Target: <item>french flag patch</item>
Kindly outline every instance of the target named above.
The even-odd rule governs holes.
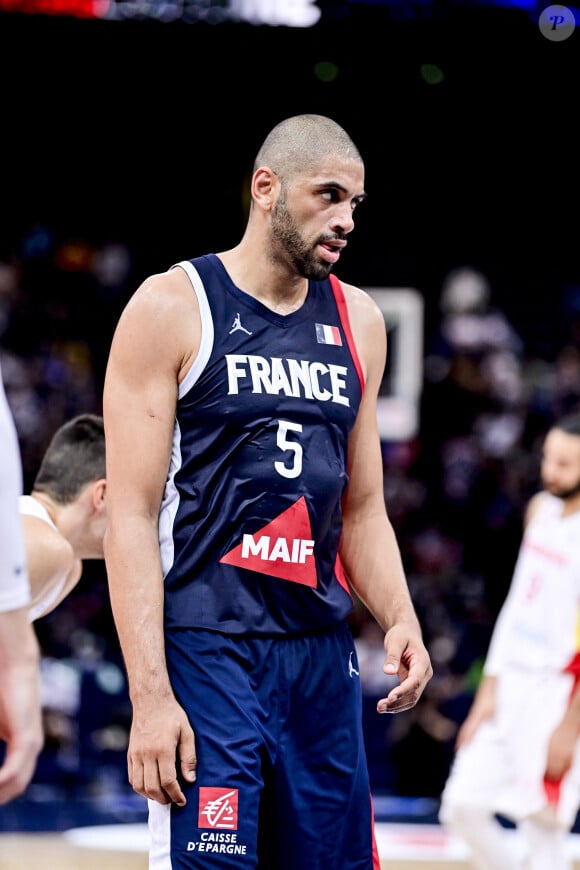
[[[317,342],[323,344],[328,344],[338,346],[342,346],[342,341],[339,329],[338,327],[325,324],[316,323],[315,325]]]

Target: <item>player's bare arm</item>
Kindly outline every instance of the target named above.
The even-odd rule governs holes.
[[[180,758],[182,775],[187,779],[194,779],[195,751],[193,732],[182,708],[177,704],[167,675],[163,630],[163,580],[158,541],[158,515],[170,459],[178,384],[191,362],[199,341],[199,315],[195,299],[180,268],[166,274],[149,277],[138,289],[121,316],[111,346],[105,382],[103,407],[107,445],[108,529],[105,538],[105,557],[113,612],[127,670],[133,713],[128,759],[129,780],[137,792],[162,803],[186,803],[177,778],[176,751]]]
[[[41,718],[39,670],[39,649],[35,633],[31,630],[27,606],[13,610],[0,612],[0,671],[2,675],[2,714],[0,718],[0,738],[7,743],[4,758],[0,768],[0,805],[5,804],[22,793],[32,778],[38,756],[43,744],[43,736]]]
[[[576,687],[571,697],[570,702],[562,718],[552,733],[549,741],[545,775],[547,780],[558,781],[571,769],[576,750],[580,728],[580,687]]]
[[[479,685],[472,705],[466,718],[460,727],[457,734],[455,746],[456,750],[470,741],[481,724],[485,721],[491,719],[495,715],[496,705],[496,694],[497,678],[493,675],[485,675],[482,679]]]
[[[386,674],[398,674],[401,683],[377,703],[380,712],[399,712],[415,705],[432,675],[432,668],[428,653],[423,643],[421,629],[411,600],[396,538],[385,508],[382,476],[376,473],[382,464],[376,414],[376,401],[386,359],[386,332],[382,314],[372,299],[354,288],[346,287],[351,322],[366,380],[363,398],[356,423],[349,441],[349,469],[350,481],[344,502],[344,526],[341,558],[353,588],[386,633],[385,642],[386,658],[384,668]]]

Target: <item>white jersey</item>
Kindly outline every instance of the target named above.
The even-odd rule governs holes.
[[[563,504],[560,499],[546,494],[525,530],[509,591],[495,626],[485,666],[485,674],[499,675],[511,668],[544,672],[578,671],[580,643],[580,512],[567,516],[562,516]]]
[[[22,529],[17,507],[17,499],[22,490],[22,470],[19,445],[13,417],[7,401],[0,372],[0,611],[7,611],[17,609],[27,605],[30,600],[30,591]]]
[[[60,583],[43,590],[41,596],[34,598],[29,609],[31,622],[36,620],[50,609],[61,593],[66,581],[66,576]],[[41,503],[29,495],[22,495],[19,499],[19,510],[21,515],[25,515],[34,516],[46,522],[53,528],[58,531],[48,512]]]
[[[562,516],[563,502],[546,493],[525,530],[509,591],[495,626],[485,665],[485,673],[497,677],[495,715],[480,725],[471,740],[459,747],[441,798],[440,820],[446,824],[457,808],[480,807],[517,821],[543,813],[547,824],[556,821],[568,829],[573,825],[580,803],[580,742],[577,747],[572,765],[560,782],[548,785],[544,778],[550,737],[566,712],[579,675],[580,551],[580,512],[567,516]]]

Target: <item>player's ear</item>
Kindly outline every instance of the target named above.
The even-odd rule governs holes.
[[[106,492],[106,478],[102,478],[95,481],[92,488],[92,497],[93,507],[98,511],[103,511]]]
[[[251,196],[256,205],[267,211],[271,209],[275,202],[278,194],[280,182],[275,172],[268,167],[264,166],[257,169],[252,176],[251,185]]]

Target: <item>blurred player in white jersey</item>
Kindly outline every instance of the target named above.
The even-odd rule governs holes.
[[[480,870],[572,870],[572,864],[567,852],[568,835],[575,822],[580,802],[580,553],[580,413],[565,416],[553,424],[544,439],[541,466],[542,491],[532,497],[526,511],[524,533],[510,589],[497,621],[484,667],[484,674],[468,716],[458,732],[455,759],[442,795],[440,821],[470,846],[472,865]],[[524,846],[524,861],[498,819],[497,815],[516,823]]]

